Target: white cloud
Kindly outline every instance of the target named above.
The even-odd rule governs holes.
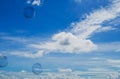
[[[25,43],[28,41],[28,40],[24,38],[16,37],[6,36],[2,36],[1,39],[12,41],[16,42]]]
[[[120,67],[120,59],[116,59],[102,58],[92,58],[92,60],[90,61],[88,61],[88,63],[91,62],[89,63],[95,64],[95,68],[94,65],[92,68],[88,68],[88,71],[104,71],[102,72],[107,71],[115,71],[115,72],[119,71]],[[117,70],[113,70],[115,69],[114,68],[119,69]],[[115,67],[113,68],[111,67]],[[95,61],[97,62],[94,62]],[[97,67],[97,65],[98,65],[98,66]]]
[[[107,59],[107,62],[113,67],[115,67],[120,68],[120,60],[114,59]]]
[[[37,5],[37,6],[41,5],[41,0],[34,0],[32,3],[32,5]]]
[[[23,70],[22,69],[21,73],[27,73],[27,71]]]
[[[113,42],[111,43],[104,43],[98,44],[98,49],[100,49],[95,51],[102,52],[118,52],[120,50],[118,50],[120,47],[120,42]]]
[[[76,53],[85,52],[89,52],[96,49],[96,45],[93,44],[90,40],[84,39],[80,39],[76,36],[71,33],[63,32],[59,32],[61,33],[56,34],[52,37],[52,41],[43,43],[44,44],[37,44],[39,45],[34,44],[29,46],[33,47],[44,50],[44,51],[51,52],[58,51],[62,53],[68,52],[69,53]]]
[[[69,68],[65,69],[61,69],[61,68],[57,70],[60,72],[72,72],[72,69]]]
[[[38,6],[42,5],[43,0],[32,0],[34,1],[30,0],[27,0],[27,4],[30,4]]]
[[[31,0],[27,0],[27,4],[31,4]]]
[[[40,50],[34,54],[30,53],[29,55],[29,53],[19,54],[16,53],[15,55],[19,55],[22,56],[35,58],[36,57],[40,57],[44,54],[53,52],[70,53],[78,53],[76,54],[82,53],[91,52],[95,50],[97,50],[97,46],[94,42],[89,39],[94,33],[98,32],[102,32],[112,30],[113,30],[117,29],[110,26],[108,27],[104,27],[101,25],[104,21],[113,19],[117,17],[118,15],[119,17],[120,9],[120,1],[116,0],[114,0],[111,5],[105,8],[102,8],[93,12],[89,15],[87,15],[86,19],[82,21],[74,23],[72,23],[72,29],[68,32],[61,32],[56,34],[51,37],[51,40],[49,40],[45,42],[39,43],[38,41],[38,44],[29,44],[28,47],[34,48]],[[39,0],[33,0],[35,1],[34,4],[38,5],[37,2],[38,1],[39,4],[40,2]],[[102,50],[106,50],[107,48],[101,48]],[[111,48],[111,47],[108,46],[108,48]]]
[[[108,29],[105,29],[105,27],[102,27],[101,24],[102,23],[107,20],[113,19],[117,17],[120,12],[120,10],[115,9],[120,7],[120,6],[116,6],[114,9],[114,6],[112,6],[108,8],[103,8],[99,10],[95,11],[89,15],[88,15],[86,19],[80,22],[74,24],[73,27],[72,32],[79,36],[79,37],[84,39],[87,38],[88,38],[94,33],[98,30],[103,30],[101,32],[113,29],[114,28],[106,27]],[[118,3],[115,4],[120,4],[120,2]]]
[[[89,71],[93,72],[91,71],[96,72],[108,72],[113,71],[111,69],[103,68],[89,68],[88,71]]]
[[[52,72],[44,72],[42,75],[42,73],[38,76],[35,75],[29,72],[24,73],[18,72],[0,72],[1,73],[0,76],[1,79],[22,79],[20,78],[25,79],[50,79],[48,78],[53,79],[86,79],[86,76],[89,76],[90,79],[94,79],[92,78],[98,79],[102,78],[103,79],[108,79],[109,77],[106,76],[110,75],[110,78],[111,79],[116,79],[120,74],[119,74],[116,72],[82,72],[76,71],[74,72],[70,72],[69,75],[66,71],[66,73]]]
[[[95,32],[106,32],[112,30],[116,30],[118,28],[114,28],[110,26],[106,26],[108,27],[102,27]]]
[[[16,52],[10,52],[11,55],[14,55],[22,57],[35,58],[42,57],[44,52],[42,51],[38,51],[38,52],[34,54],[30,52],[26,52],[20,51],[22,52],[18,51]]]

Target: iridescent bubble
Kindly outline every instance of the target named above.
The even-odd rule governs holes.
[[[33,64],[32,68],[32,72],[37,75],[40,75],[38,74],[42,73],[42,68],[40,63],[37,63]]]
[[[0,68],[5,67],[8,65],[7,57],[3,55],[0,55]]]
[[[32,6],[28,6],[24,8],[24,14],[25,18],[33,18],[35,15],[35,11],[33,7]]]

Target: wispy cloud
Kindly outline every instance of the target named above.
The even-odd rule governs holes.
[[[14,55],[22,57],[35,58],[42,57],[44,53],[43,51],[36,51],[38,52],[33,54],[32,52],[27,52],[29,51],[25,52],[27,51],[13,51],[9,53],[12,55]]]
[[[12,41],[17,42],[24,43],[28,41],[27,39],[18,37],[6,36],[1,36],[0,40],[1,39]]]
[[[111,43],[102,43],[98,44],[98,49],[100,49],[95,51],[102,52],[119,52],[120,44],[120,42],[113,42]]]
[[[111,69],[103,68],[89,68],[88,71],[95,72],[111,72],[112,70]]]
[[[60,72],[72,72],[72,69],[71,68],[63,69],[61,68],[57,70]]]
[[[120,68],[120,60],[114,59],[107,59],[107,62],[113,67],[115,67]]]
[[[43,1],[44,0],[27,0],[27,4],[29,4],[33,5],[38,6],[42,5]]]
[[[119,71],[120,68],[120,60],[119,59],[110,59],[110,58],[92,58],[90,63],[97,64],[94,68],[88,68],[88,71],[99,71],[100,72],[100,71],[103,71],[104,72],[104,71],[115,71],[116,72],[116,71]],[[118,69],[118,70],[114,70],[114,68]],[[96,66],[99,65],[99,67]],[[95,63],[94,61],[96,61]],[[115,67],[113,68],[113,67]]]
[[[112,30],[110,31],[115,30],[116,30],[118,29],[110,26],[106,26],[108,27],[103,27],[97,30],[96,32],[106,32]]]
[[[5,79],[21,79],[19,78],[28,79],[47,79],[45,78],[49,79],[47,78],[55,79],[59,78],[66,79],[84,79],[88,78],[93,79],[93,78],[98,79],[102,78],[107,79],[111,78],[109,79],[114,79],[118,78],[118,77],[120,74],[115,72],[79,72],[77,71],[73,72],[69,72],[69,75],[66,71],[66,73],[52,72],[46,72],[42,74],[42,73],[38,76],[35,75],[31,73],[27,72],[21,72],[23,71],[19,72],[7,72],[7,73],[3,71],[4,72],[0,72],[1,74],[0,73],[0,78]],[[22,78],[21,76],[22,74]]]
[[[88,15],[87,15],[86,19],[79,22],[73,22],[71,25],[72,29],[70,31],[66,32],[67,31],[60,32],[56,34],[53,35],[50,39],[50,40],[42,42],[38,42],[38,44],[27,44],[28,48],[36,49],[39,51],[34,54],[30,53],[29,55],[29,53],[21,54],[16,54],[15,52],[15,55],[27,57],[31,57],[33,58],[40,57],[44,54],[50,53],[53,52],[70,53],[78,53],[76,54],[82,53],[86,53],[94,51],[98,49],[98,45],[93,42],[90,38],[92,35],[97,33],[98,32],[105,32],[110,30],[114,30],[117,29],[111,26],[107,26],[103,27],[102,24],[105,21],[113,19],[119,16],[120,10],[120,1],[118,0],[114,0],[111,5],[107,6],[109,7],[102,8],[98,10],[96,10],[93,12],[92,12]],[[106,50],[106,47],[105,49],[101,48],[103,49],[101,50]],[[34,0],[37,1],[39,0]]]
[[[119,48],[115,50],[117,51],[115,52],[120,52],[120,48]]]
[[[73,0],[77,3],[80,3],[82,1],[80,0]]]

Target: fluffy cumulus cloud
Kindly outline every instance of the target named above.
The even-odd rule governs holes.
[[[90,52],[97,49],[97,46],[90,40],[86,39],[82,39],[77,36],[76,36],[69,32],[61,32],[52,36],[51,41],[40,43],[42,44],[33,44],[27,45],[31,48],[34,48],[38,50],[37,53],[33,53],[35,54],[28,52],[13,52],[10,54],[14,55],[28,57],[35,58],[43,56],[43,54],[46,54],[51,52],[55,52],[68,53],[74,53],[78,54],[83,52],[85,53]]]
[[[53,35],[50,40],[42,42],[43,43],[34,44],[30,44],[27,46],[38,50],[39,51],[34,54],[30,53],[31,54],[27,53],[21,54],[14,53],[14,55],[16,55],[35,58],[37,57],[41,57],[44,53],[45,54],[53,52],[70,53],[78,53],[76,54],[90,52],[97,50],[98,46],[92,41],[90,39],[91,36],[96,33],[101,32],[105,32],[111,30],[115,30],[116,28],[111,27],[113,26],[102,26],[102,23],[105,21],[113,19],[119,16],[120,10],[120,1],[118,0],[114,0],[111,5],[107,6],[109,7],[102,8],[93,12],[86,16],[86,19],[79,22],[75,22],[71,23],[72,29],[70,31],[66,32],[64,31]],[[36,4],[37,3],[36,1],[40,2],[38,1],[40,0],[35,0],[33,1],[34,3],[32,4]]]
[[[46,42],[45,43],[36,45],[36,44],[31,45],[31,47],[35,47],[36,48],[41,49],[48,52],[51,51],[52,52],[57,51],[65,53],[65,52],[72,53],[88,52],[89,52],[95,49],[96,49],[96,45],[92,43],[92,41],[86,39],[82,39],[76,36],[69,32],[68,33],[66,32],[61,32],[57,34],[56,34],[52,37],[52,41]]]

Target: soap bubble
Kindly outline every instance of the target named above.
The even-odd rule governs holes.
[[[0,68],[5,67],[8,65],[7,57],[3,55],[0,55]]]
[[[27,18],[31,18],[35,16],[35,11],[33,7],[32,6],[28,6],[24,8],[24,16]]]
[[[37,63],[33,64],[32,68],[32,72],[37,75],[40,75],[38,74],[42,73],[42,68],[40,63]]]

